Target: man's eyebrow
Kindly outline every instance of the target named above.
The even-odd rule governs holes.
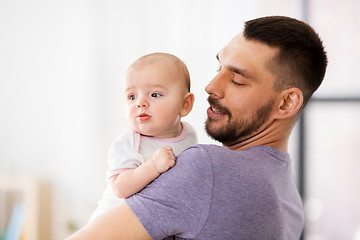
[[[252,78],[251,74],[246,70],[242,68],[237,67],[230,65],[226,65],[225,67],[231,71],[237,74],[241,75],[246,78]],[[216,57],[218,61],[220,61],[219,54],[218,52],[216,56]]]
[[[235,73],[240,75],[246,78],[252,78],[250,73],[244,69],[239,68],[232,66],[226,66],[226,69],[227,67],[230,71],[235,72]]]

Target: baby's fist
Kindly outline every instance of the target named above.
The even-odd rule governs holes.
[[[171,147],[167,146],[166,147],[162,147],[157,149],[154,154],[153,153],[152,159],[154,162],[155,166],[157,170],[160,174],[166,171],[175,165],[175,155]]]

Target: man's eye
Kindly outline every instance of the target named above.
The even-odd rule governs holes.
[[[237,82],[238,81],[232,80],[232,83],[238,86],[244,86],[245,84]]]
[[[157,93],[152,93],[151,96],[152,97],[156,98],[161,96],[161,94]]]
[[[135,95],[131,95],[128,97],[128,101],[129,99],[131,101],[136,99]]]

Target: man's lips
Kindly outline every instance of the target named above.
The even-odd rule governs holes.
[[[137,118],[140,122],[143,122],[148,120],[152,117],[151,116],[145,113],[142,113],[138,115]]]
[[[207,114],[209,118],[214,119],[219,119],[225,116],[226,115],[228,114],[224,113],[221,112],[211,105],[207,110]]]
[[[228,109],[224,107],[220,104],[218,100],[210,96],[208,97],[208,101],[210,105],[210,106],[207,111],[207,114],[209,118],[214,119],[219,119],[227,115],[231,116],[231,115]]]

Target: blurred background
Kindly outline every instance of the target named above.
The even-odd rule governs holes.
[[[321,0],[208,0],[61,0],[0,0],[0,240],[11,226],[10,222],[18,222],[24,239],[44,239],[61,240],[86,223],[103,191],[105,184],[106,156],[109,145],[126,127],[121,101],[121,85],[126,67],[137,58],[147,53],[160,51],[175,54],[187,64],[192,80],[192,90],[196,98],[194,109],[184,120],[192,124],[197,129],[200,142],[218,144],[207,137],[203,126],[206,116],[207,103],[204,88],[216,73],[217,65],[216,54],[234,35],[242,31],[243,22],[255,18],[268,15],[284,15],[304,20],[312,25],[322,38],[329,58],[329,64],[324,83],[315,95],[291,136],[290,153],[293,159],[294,173],[305,204],[306,222],[303,240],[360,240],[360,156],[360,81],[358,72],[360,68],[360,1],[354,0],[331,1]],[[23,206],[23,214],[14,206]]]

